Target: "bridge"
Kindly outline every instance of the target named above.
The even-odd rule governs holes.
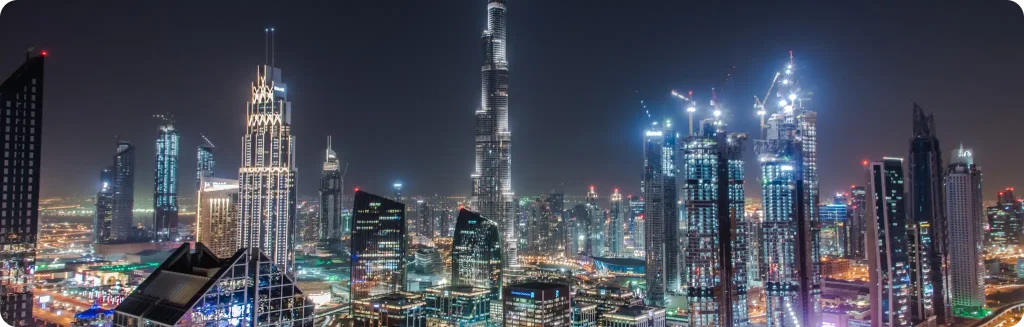
[[[1019,314],[1024,311],[1024,301],[1020,301],[1008,304],[994,311],[988,316],[974,323],[969,327],[1020,327],[1024,326],[1024,321],[1019,322],[1015,322],[1007,319],[1015,318],[1015,314]],[[1020,320],[1020,318],[1016,318],[1015,320]]]

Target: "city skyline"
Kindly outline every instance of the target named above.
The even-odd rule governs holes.
[[[978,112],[1016,117],[1012,102],[1001,96],[963,98],[951,94],[1009,93],[1010,87],[999,83],[1023,68],[1008,60],[1023,52],[1015,43],[993,52],[991,43],[1009,37],[1005,30],[1019,25],[1008,20],[1013,11],[993,4],[988,7],[947,5],[923,8],[909,4],[881,12],[850,5],[842,10],[813,7],[798,10],[815,13],[823,20],[846,17],[852,26],[835,32],[844,35],[865,32],[867,36],[852,36],[835,50],[823,49],[821,32],[807,30],[806,22],[771,28],[778,36],[739,51],[740,33],[727,30],[736,40],[706,48],[714,57],[673,57],[682,52],[680,42],[647,42],[653,53],[646,64],[613,60],[631,34],[639,42],[652,41],[664,19],[654,19],[653,27],[635,27],[639,16],[668,14],[636,6],[582,8],[588,14],[604,18],[621,9],[625,14],[621,22],[607,26],[584,25],[614,38],[578,43],[585,51],[609,48],[610,54],[581,59],[581,64],[608,65],[630,72],[628,77],[566,69],[566,77],[577,73],[597,81],[559,87],[542,72],[573,58],[552,41],[564,34],[544,35],[538,28],[579,30],[567,22],[525,26],[510,33],[509,62],[518,69],[510,75],[513,96],[511,129],[516,136],[516,161],[512,173],[517,194],[538,194],[564,184],[571,196],[583,185],[595,184],[603,194],[616,187],[624,194],[639,194],[635,167],[641,167],[642,145],[629,136],[642,132],[648,121],[638,103],[644,99],[655,118],[663,118],[670,109],[675,119],[683,118],[680,104],[669,97],[669,89],[692,90],[703,101],[734,65],[738,67],[720,96],[726,105],[725,120],[739,133],[757,131],[751,95],[762,94],[786,50],[794,50],[807,79],[815,81],[814,107],[822,114],[821,127],[832,132],[821,135],[820,165],[834,171],[821,176],[821,190],[828,195],[860,180],[856,170],[862,159],[903,154],[905,144],[880,140],[900,138],[908,124],[901,109],[912,99],[944,119],[937,124],[948,144],[970,143],[983,158],[1013,144],[995,132],[1011,128],[1006,122],[1014,120],[982,121]],[[378,92],[381,81],[359,66],[367,54],[324,43],[325,51],[342,53],[337,62],[341,67],[320,72],[316,67],[328,58],[308,42],[317,26],[287,18],[243,17],[248,8],[207,8],[227,21],[217,23],[205,15],[183,28],[208,30],[210,36],[195,40],[176,40],[180,31],[169,31],[160,23],[124,18],[123,24],[140,25],[136,32],[123,31],[118,25],[89,27],[67,34],[61,28],[76,21],[69,12],[82,13],[96,8],[45,9],[35,4],[13,3],[4,25],[31,20],[45,12],[55,23],[23,33],[0,32],[0,38],[15,46],[0,54],[4,60],[20,55],[19,47],[44,46],[52,51],[55,78],[51,101],[54,123],[44,126],[58,141],[74,131],[82,142],[55,142],[44,147],[44,159],[43,196],[93,194],[98,190],[95,172],[107,164],[107,146],[115,133],[137,145],[140,158],[152,158],[152,114],[169,110],[177,115],[183,149],[191,149],[202,142],[201,133],[221,145],[217,175],[227,175],[240,157],[237,98],[243,97],[253,64],[261,62],[258,36],[250,32],[272,24],[280,30],[278,62],[289,69],[292,86],[308,110],[296,112],[297,163],[299,195],[316,195],[318,158],[330,133],[342,163],[350,163],[353,175],[347,185],[382,191],[394,180],[404,180],[407,194],[468,195],[464,172],[472,170],[472,156],[464,150],[472,145],[472,132],[458,127],[471,124],[477,106],[472,86],[479,83],[479,73],[464,64],[478,61],[478,54],[457,49],[479,48],[480,14],[486,4],[411,4],[376,22],[356,21],[343,24],[370,24],[391,38],[395,19],[412,19],[411,23],[433,22],[412,12],[450,12],[455,19],[415,34],[437,42],[405,44],[423,52],[414,72],[430,72],[431,67],[452,67],[448,72],[428,74],[452,81],[417,90],[397,85],[429,105],[409,112],[402,100]],[[71,99],[99,97],[93,86],[73,87],[78,79],[66,74],[113,75],[91,83],[103,87],[132,89],[107,107],[89,110],[98,119],[110,119],[114,115],[131,124],[107,133],[81,132],[83,117]],[[174,43],[182,58],[154,53],[149,64],[102,65],[108,59],[132,50],[127,43],[93,48],[74,40],[102,35],[113,40],[138,38],[140,33],[158,39],[174,39],[178,42],[157,42],[151,52]],[[393,126],[379,126],[381,135],[403,131],[432,135],[409,143],[391,143],[405,150],[382,154],[357,140],[369,130],[357,122],[375,119],[387,112],[403,113]],[[998,17],[960,31],[914,28],[888,35],[864,22],[877,18],[885,24],[908,23],[906,19],[940,19],[951,22],[978,23],[962,10]],[[567,10],[573,2],[519,4],[508,24],[517,26]],[[979,160],[989,178],[1005,182],[985,184],[986,193],[1024,182],[1007,160]],[[136,98],[157,94],[174,83],[197,91],[189,105],[135,104]],[[957,67],[974,72],[968,85],[931,82],[941,73],[931,67]],[[120,80],[182,62],[196,63],[146,83],[122,85]],[[990,54],[983,60],[973,60],[958,48],[948,52],[937,43],[939,37],[973,46],[971,52]],[[339,38],[385,53],[393,46],[343,31]],[[551,132],[586,127],[604,131],[589,139],[571,135],[553,143]],[[395,156],[423,159],[435,156],[451,158],[450,163],[414,165]],[[223,73],[203,82],[191,76],[213,68],[208,65],[223,65]],[[851,139],[838,137],[880,124],[882,132]],[[151,160],[140,160],[137,179],[151,181]],[[195,171],[195,155],[185,150],[180,170]],[[722,25],[765,8],[754,5],[740,10]],[[390,11],[341,5],[337,9],[360,9],[373,18]],[[136,186],[139,203],[147,202],[148,184]],[[93,74],[92,66],[108,67],[112,74]],[[190,195],[195,192],[191,183],[182,185],[179,193]],[[877,39],[870,52],[856,45]],[[607,145],[590,151],[579,142]],[[339,97],[331,97],[325,88],[344,90]],[[238,39],[237,45],[225,46],[220,39]],[[605,164],[590,166],[585,163],[606,158]],[[748,193],[755,198],[759,190],[747,186]],[[698,44],[708,35],[692,35]],[[75,156],[74,164],[57,158]],[[84,59],[100,65],[77,65]],[[350,84],[366,80],[365,87]],[[204,60],[189,60],[202,54]]]

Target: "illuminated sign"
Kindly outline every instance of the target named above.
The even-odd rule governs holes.
[[[285,90],[285,88],[277,86],[273,86],[273,90],[275,91],[284,92]]]
[[[534,298],[535,297],[535,293],[533,292],[515,291],[511,291],[511,294],[514,295],[518,296]]]

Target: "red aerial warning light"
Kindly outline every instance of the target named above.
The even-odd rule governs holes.
[[[862,163],[863,166],[867,166],[868,164],[868,160],[863,160]]]
[[[360,190],[360,188],[359,187],[355,187],[354,190],[355,192],[359,192]]]
[[[48,52],[46,50],[42,50],[41,53],[42,57],[43,55],[44,57],[48,55]]]

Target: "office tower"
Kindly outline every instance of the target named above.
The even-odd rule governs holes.
[[[563,193],[550,193],[546,201],[548,212],[548,226],[553,228],[546,233],[549,239],[544,252],[553,257],[564,257],[566,248],[568,228],[566,211],[565,210],[565,201]]]
[[[238,228],[238,205],[239,185],[237,180],[208,177],[203,177],[196,201],[197,205],[196,241],[204,244],[215,255],[222,258],[229,257],[239,249]]]
[[[397,182],[392,185],[392,200],[404,203],[402,197],[403,184],[398,182]]]
[[[1008,188],[997,193],[996,206],[990,207],[986,210],[990,228],[988,235],[990,244],[998,247],[1007,248],[1011,248],[1019,246],[1024,239],[1021,234],[1022,219],[1024,221],[1024,210],[1019,200],[1015,197],[1013,188]],[[971,149],[962,149],[962,145],[958,152],[966,153],[967,156],[972,156]]]
[[[643,178],[644,220],[645,279],[647,290],[646,301],[648,305],[663,306],[667,304],[666,295],[670,292],[677,292],[681,290],[680,277],[680,249],[677,190],[676,185],[676,132],[666,124],[663,128],[656,123],[645,132],[644,145],[644,174]]]
[[[426,327],[427,314],[426,305],[422,295],[417,293],[399,292],[392,292],[363,299],[351,301],[354,312],[353,317],[353,327]]]
[[[778,111],[770,115],[763,128],[766,138],[754,144],[761,165],[764,239],[765,263],[767,271],[764,282],[767,298],[766,316],[769,327],[798,325],[805,326],[816,326],[820,323],[821,271],[819,240],[818,191],[816,156],[816,112],[803,108],[805,95],[793,73],[796,69],[792,56],[774,96],[771,101],[778,101]]]
[[[418,227],[417,234],[431,239],[435,236],[434,223],[434,217],[433,208],[424,200],[421,199],[416,201],[417,205],[418,219],[417,225]]]
[[[625,224],[627,212],[627,207],[623,205],[622,195],[615,189],[610,199],[609,215],[610,221],[608,229],[608,250],[611,256],[618,257],[626,256],[627,253],[625,243],[624,232],[626,227]]]
[[[840,192],[831,204],[823,205],[819,205],[819,210],[821,219],[820,242],[821,254],[825,256],[830,256],[836,258],[843,258],[847,256],[848,228],[848,210],[846,198]]]
[[[38,231],[39,178],[44,86],[44,65],[45,51],[35,54],[30,51],[26,55],[26,61],[0,85],[0,103],[4,110],[0,112],[0,131],[3,135],[5,162],[2,186],[2,204],[0,223],[5,227],[0,230],[0,274],[0,314],[7,323],[16,326],[32,325],[33,276],[35,265]]]
[[[209,178],[214,177],[215,169],[214,146],[205,136],[202,136],[203,142],[197,147],[197,190],[202,187],[202,180],[204,177]]]
[[[504,252],[505,267],[517,266],[517,248],[514,227],[514,194],[511,183],[511,133],[509,127],[508,84],[508,63],[506,59],[506,0],[489,0],[487,8],[487,27],[483,34],[484,54],[482,69],[481,106],[476,113],[475,168],[472,174],[472,194],[471,207],[483,217],[497,223],[501,228]]]
[[[908,214],[911,224],[908,230],[910,237],[910,244],[907,250],[910,258],[911,290],[910,302],[912,323],[916,325],[934,319],[938,325],[945,326],[950,315],[948,304],[948,292],[945,281],[948,257],[943,198],[943,168],[940,148],[935,129],[935,121],[933,115],[926,115],[918,105],[913,105],[913,134],[910,144],[907,174],[909,184],[908,195]]]
[[[743,186],[744,182],[742,150],[747,134],[727,134],[724,122],[717,119],[708,119],[701,122],[701,130],[696,134],[685,137],[681,145],[680,162],[682,212],[685,220],[684,241],[686,247],[683,273],[686,284],[684,291],[687,297],[690,326],[747,326],[749,318],[747,311],[747,238],[743,213],[745,201]]]
[[[113,189],[114,171],[114,167],[105,167],[100,174],[100,189],[97,193],[96,197],[93,230],[93,240],[97,243],[104,243],[113,240],[112,234],[113,216],[113,206],[114,194]]]
[[[197,243],[192,254],[189,244],[185,243],[176,250],[130,294],[115,309],[113,326],[122,327],[166,326],[282,326],[313,327],[313,304],[296,285],[292,277],[285,274],[271,259],[256,248],[239,249],[229,257],[218,257],[201,243]]]
[[[502,256],[500,228],[497,223],[484,218],[479,214],[462,208],[459,212],[457,220],[451,257],[452,263],[452,285],[467,286],[488,289],[493,299],[498,300],[501,293],[502,281]]]
[[[241,247],[257,247],[283,269],[286,276],[293,273],[294,258],[292,253],[296,214],[296,202],[294,153],[295,145],[291,130],[291,103],[287,100],[286,85],[282,82],[281,69],[270,64],[258,68],[256,79],[251,85],[251,98],[246,107],[246,133],[243,137],[242,164],[239,169],[240,237]],[[273,30],[269,29],[269,36],[273,39]]]
[[[597,327],[597,306],[592,304],[587,304],[576,302],[571,304],[571,327]]]
[[[135,149],[133,145],[126,141],[118,141],[115,155],[113,159],[114,164],[113,187],[112,213],[113,219],[111,230],[111,237],[113,241],[126,241],[131,238],[133,226],[134,193]]]
[[[584,255],[592,257],[603,257],[605,254],[604,234],[605,224],[605,214],[598,204],[598,196],[592,184],[587,194],[585,206],[587,214],[583,229],[586,231],[586,241],[584,251]]]
[[[427,317],[427,325],[434,327],[486,327],[490,316],[490,293],[489,289],[476,288],[469,286],[455,286],[450,285],[428,288],[425,294],[426,307],[429,311]]]
[[[615,311],[601,316],[599,320],[600,326],[607,327],[666,327],[666,312],[665,308],[635,305],[637,306],[622,306]]]
[[[407,237],[406,205],[386,198],[361,191],[356,191],[354,197],[352,224],[351,250],[352,254],[351,265],[351,299],[355,301],[404,290],[406,265]]]
[[[174,128],[171,120],[168,124],[160,127],[160,132],[156,144],[156,160],[154,178],[154,204],[153,225],[154,241],[173,241],[177,239],[178,213],[177,177],[179,145],[180,135]]]
[[[944,188],[946,197],[945,208],[949,240],[949,291],[953,315],[962,317],[979,318],[984,317],[986,300],[984,277],[987,273],[984,266],[983,248],[984,244],[982,191],[982,171],[974,164],[972,151],[960,147],[948,168],[944,178]],[[1012,192],[1012,187],[1003,192]]]
[[[590,239],[589,234],[589,230],[590,212],[585,203],[578,203],[570,211],[570,227],[569,246],[570,250],[567,256],[574,257],[580,254],[586,255],[587,248]]]
[[[532,327],[569,326],[571,322],[570,288],[564,285],[539,282],[530,282],[510,285],[504,288],[503,299],[504,317],[503,321],[505,327]]]
[[[867,237],[867,250],[870,284],[871,326],[905,327],[911,326],[910,297],[911,284],[910,271],[910,259],[906,249],[910,246],[907,226],[909,221],[907,216],[903,172],[903,160],[899,158],[886,158],[882,161],[869,163],[868,171],[869,178],[867,199],[872,201],[871,205],[874,209],[868,214],[869,223]]]
[[[867,227],[869,223],[866,219],[866,212],[870,211],[866,205],[866,191],[864,186],[851,185],[849,205],[850,235],[850,248],[848,252],[851,259],[862,260],[866,259],[866,245]]]
[[[341,214],[342,209],[343,179],[339,160],[331,145],[331,139],[329,135],[320,181],[319,220],[319,236],[320,240],[341,239],[344,229]]]
[[[437,275],[443,273],[444,263],[441,257],[441,253],[436,248],[428,247],[422,247],[417,249],[414,255],[414,269],[411,269],[419,274],[428,275]]]
[[[746,261],[747,265],[746,269],[748,274],[748,286],[754,287],[759,286],[763,279],[764,271],[764,264],[762,263],[764,259],[763,246],[763,230],[762,230],[760,210],[745,213],[746,219],[746,225],[745,229],[747,233],[748,248]],[[757,283],[756,286],[752,284]]]
[[[577,303],[583,303],[596,305],[598,316],[614,311],[622,306],[641,305],[643,301],[627,287],[615,284],[600,284],[592,288],[579,288],[574,295],[572,300]]]
[[[629,236],[631,237],[631,241],[630,245],[632,249],[631,255],[635,256],[636,251],[637,252],[643,253],[644,247],[644,202],[641,196],[637,196],[629,195],[629,215],[630,220],[629,225]]]
[[[528,201],[525,212],[528,216],[528,221],[524,231],[529,231],[526,235],[526,239],[524,252],[529,255],[545,257],[556,256],[562,251],[555,247],[556,232],[558,227],[556,217],[553,215],[547,198],[537,198],[532,200]]]

